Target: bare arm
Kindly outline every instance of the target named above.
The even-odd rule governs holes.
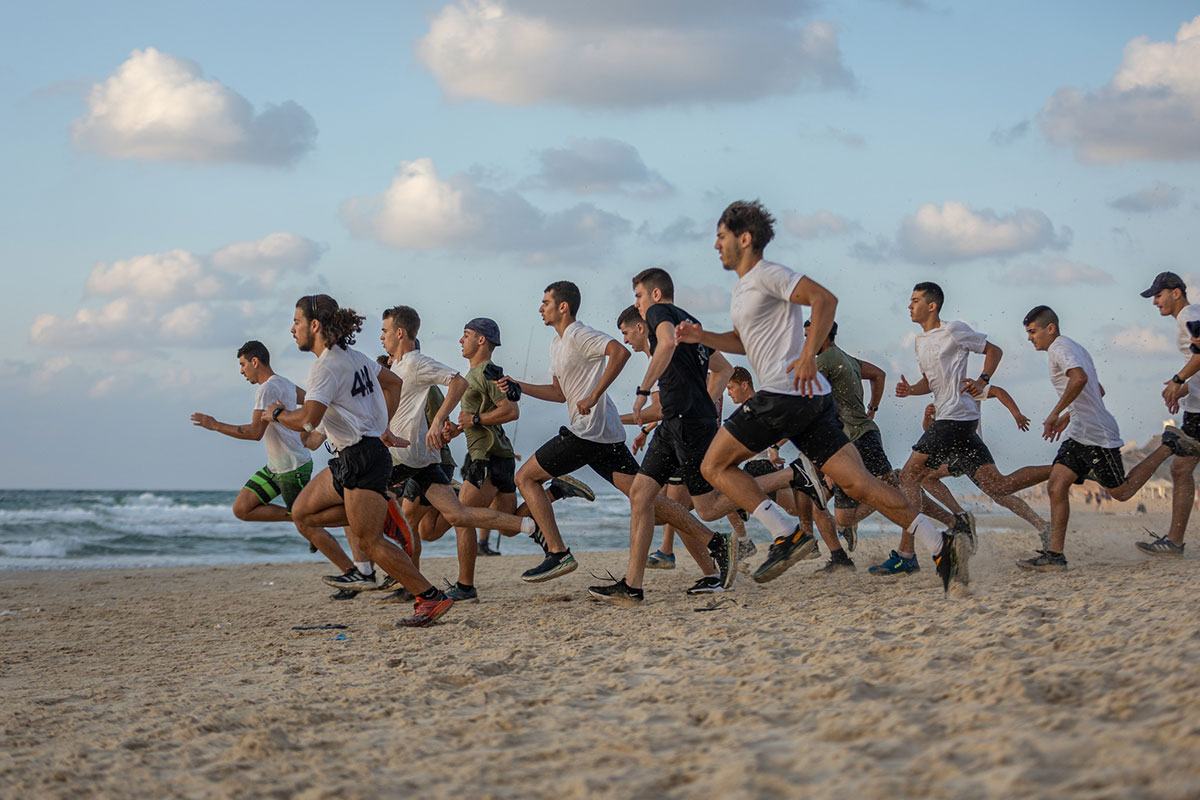
[[[886,374],[881,368],[869,362],[858,360],[862,379],[870,383],[870,398],[868,402],[867,417],[873,419],[876,411],[880,406],[885,390]]]
[[[818,372],[815,359],[818,347],[826,340],[833,323],[838,302],[834,294],[810,278],[804,276],[797,283],[790,297],[792,303],[810,306],[811,310],[810,328],[799,357],[787,368],[794,374],[794,387],[800,389],[806,396],[811,396],[816,392],[818,385]]]
[[[615,340],[610,340],[606,346],[605,353],[607,360],[605,369],[591,393],[578,404],[578,410],[581,415],[588,415],[606,391],[623,369],[631,354],[625,347]],[[558,386],[557,378],[554,385]]]
[[[479,414],[480,424],[484,426],[492,426],[501,425],[519,418],[520,413],[518,404],[503,396],[497,403],[496,408]],[[463,410],[459,416],[459,427],[465,430],[473,426],[473,415]]]
[[[736,329],[723,333],[715,333],[704,330],[701,325],[695,323],[683,322],[676,329],[677,343],[684,343],[701,344],[715,351],[745,355],[744,345]]]
[[[1088,382],[1087,375],[1081,367],[1072,367],[1066,371],[1068,381],[1058,401],[1044,422],[1043,437],[1049,440],[1055,439],[1065,428],[1065,422],[1061,417],[1063,413],[1080,394]]]
[[[556,377],[551,384],[532,384],[516,380],[508,376],[504,376],[495,382],[503,390],[507,391],[509,384],[519,385],[523,394],[533,398],[550,402],[560,403],[567,402]]]
[[[719,407],[722,393],[732,377],[734,367],[720,352],[714,351],[710,356],[708,364],[709,370],[707,381],[707,390],[715,405]]]
[[[439,451],[445,443],[443,436],[443,431],[445,424],[454,408],[458,405],[468,386],[466,379],[456,373],[447,386],[447,390],[441,405],[430,423],[426,438],[426,443],[430,450]]]
[[[985,343],[983,372],[992,377],[1003,356],[1003,350],[989,341]],[[978,379],[964,378],[960,387],[960,391],[969,393],[973,397],[978,398],[983,394],[985,386],[990,380],[990,376],[988,382]]]
[[[902,373],[900,382],[897,383],[895,392],[897,397],[904,397],[929,394],[931,390],[929,385],[927,376],[922,375],[922,379],[915,384],[910,385]]]
[[[306,425],[315,428],[322,420],[327,409],[325,405],[319,402],[306,399],[305,403],[297,409],[290,411],[281,411],[275,419],[281,425],[295,431],[304,431]]]
[[[390,421],[397,409],[402,389],[402,380],[389,368],[380,366],[377,378],[384,393],[387,410],[387,417]]]
[[[232,438],[246,440],[261,440],[266,431],[269,420],[264,410],[256,409],[253,413],[252,422],[238,425],[220,422],[209,415],[200,413],[193,413],[190,418],[194,425],[223,434]]]
[[[640,425],[644,426],[650,423],[660,421],[662,417],[658,391],[654,392],[651,397],[648,405],[641,410],[641,423],[637,422],[632,413],[621,414],[620,419],[623,425]]]
[[[998,386],[991,386],[989,390],[989,396],[996,399],[1009,410],[1020,430],[1025,431],[1029,429],[1029,418],[1022,414],[1018,406],[1015,401],[1007,391]]]

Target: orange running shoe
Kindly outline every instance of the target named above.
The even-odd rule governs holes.
[[[413,555],[413,537],[401,510],[395,500],[388,499],[388,513],[385,519],[383,534],[401,546],[411,559]]]
[[[450,609],[455,602],[443,592],[439,592],[438,596],[433,599],[429,600],[418,597],[414,607],[414,615],[410,618],[400,620],[396,623],[397,627],[421,627],[430,625]]]

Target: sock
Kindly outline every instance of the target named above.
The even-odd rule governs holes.
[[[915,558],[915,552],[909,552],[896,550],[897,554],[903,558],[907,559],[911,559]]]
[[[702,577],[707,578],[713,578],[715,579],[720,577],[720,573],[719,572],[715,572],[710,575],[705,575]]]
[[[1046,550],[1046,555],[1057,558],[1063,556],[1063,552],[1058,552]]]
[[[369,561],[364,561],[362,562],[355,562],[355,566],[362,575],[369,577],[374,573],[373,563]]]
[[[418,595],[421,599],[430,600],[436,599],[441,595],[441,591],[436,586],[432,586],[429,590]]]
[[[755,519],[765,526],[774,539],[790,536],[795,529],[795,525],[789,516],[775,503],[768,499],[762,502],[752,513]]]
[[[914,535],[915,539],[935,557],[941,552],[943,545],[943,536],[926,516],[918,513],[906,531]]]
[[[830,552],[830,557],[832,561],[841,563],[850,561],[850,560],[843,548],[839,548]]]
[[[536,523],[532,517],[524,517],[521,521],[521,532],[525,534],[533,534],[536,529]]]
[[[465,590],[470,590],[474,588],[473,584],[465,584],[461,581],[457,581],[456,584],[460,589]]]

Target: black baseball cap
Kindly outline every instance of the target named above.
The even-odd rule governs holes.
[[[835,320],[831,325],[829,335],[836,336],[838,329],[838,325]],[[811,323],[811,319],[809,319],[804,321],[804,327],[806,328],[810,327]]]
[[[499,326],[495,321],[489,318],[475,318],[464,325],[464,329],[474,331],[483,337],[493,345],[497,347],[501,346]]]
[[[1146,290],[1140,293],[1143,298],[1151,298],[1163,290],[1178,289],[1186,292],[1187,287],[1184,281],[1174,272],[1166,271],[1158,274],[1154,279],[1150,287]]]

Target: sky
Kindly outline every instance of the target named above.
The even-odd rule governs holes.
[[[838,295],[839,345],[888,371],[889,393],[877,420],[897,466],[918,437],[924,400],[891,396],[895,379],[918,377],[906,304],[914,282],[936,280],[947,294],[943,318],[966,320],[1005,351],[993,382],[1009,390],[1035,427],[1022,434],[1001,407],[984,408],[985,434],[1002,471],[1053,458],[1036,431],[1056,400],[1042,355],[1026,343],[1020,320],[1037,303],[1055,307],[1064,332],[1090,349],[1125,439],[1144,441],[1168,418],[1158,393],[1184,360],[1174,345],[1174,325],[1138,294],[1163,269],[1200,283],[1194,260],[1200,187],[1200,8],[1185,3],[942,3],[911,0],[823,3],[799,1],[458,0],[454,2],[11,4],[0,32],[0,261],[5,289],[0,295],[0,403],[8,455],[0,464],[0,488],[234,489],[266,461],[261,447],[191,426],[194,410],[237,424],[250,419],[254,391],[239,375],[235,351],[247,339],[264,341],[277,371],[303,385],[313,357],[297,351],[288,331],[297,298],[321,291],[368,317],[357,346],[376,356],[381,310],[400,303],[419,309],[424,352],[466,370],[456,341],[469,318],[492,316],[503,332],[494,360],[514,376],[546,380],[551,333],[536,314],[546,284],[567,278],[582,289],[581,321],[616,335],[615,316],[632,301],[630,277],[648,266],[666,267],[677,282],[677,302],[712,329],[727,329],[730,285],[713,248],[716,218],[733,199],[760,199],[779,220],[767,257],[812,277]],[[564,408],[528,399],[512,435],[525,456],[566,422]],[[610,392],[621,410],[630,409],[645,362],[636,355]]]

